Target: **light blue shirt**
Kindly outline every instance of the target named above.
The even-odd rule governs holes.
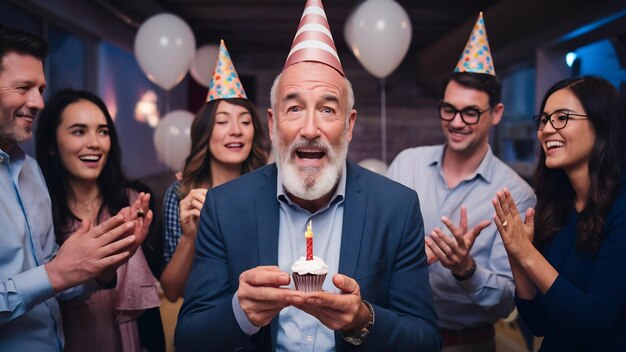
[[[58,248],[55,238],[49,194],[42,174],[35,160],[23,152],[18,146],[14,146],[10,155],[0,149],[0,189],[2,193],[0,203],[0,351],[62,351],[64,343],[60,310],[57,299],[65,300],[84,295],[100,287],[94,280],[90,280],[89,284],[75,287],[55,295],[50,283],[44,265],[54,258]]]
[[[57,247],[54,234],[50,200],[45,182],[36,161],[25,153],[15,145],[10,156],[0,149],[0,188],[2,192],[0,199],[0,278],[2,283],[0,287],[0,351],[62,351],[63,339],[60,310],[43,264],[51,260],[56,252]]]
[[[346,169],[344,165],[337,188],[329,203],[314,213],[302,208],[291,201],[283,188],[279,172],[277,183],[277,199],[280,205],[279,216],[278,265],[282,271],[292,274],[291,265],[302,256],[306,256],[306,247],[304,235],[308,221],[312,219],[313,241],[313,254],[323,259],[330,268],[322,287],[325,292],[339,292],[332,282],[332,277],[338,273],[346,182]],[[322,324],[314,317],[294,307],[288,307],[279,312],[276,351],[335,351],[335,343],[334,332]],[[243,331],[249,335],[256,333],[260,329],[251,324],[241,309],[236,295],[234,295],[232,302],[236,319]],[[288,287],[293,288],[293,281]]]
[[[463,281],[456,280],[448,269],[444,267],[437,261],[429,266],[429,276],[433,294],[434,304],[439,320],[439,327],[450,329],[462,329],[487,325],[507,316],[514,308],[514,284],[506,252],[496,227],[492,220],[495,213],[491,200],[504,186],[509,188],[518,208],[522,213],[529,207],[534,207],[536,198],[530,186],[509,167],[496,157],[489,148],[476,171],[452,189],[448,187],[443,174],[442,165],[444,145],[406,149],[400,153],[390,166],[386,176],[415,190],[419,196],[424,223],[425,234],[429,235],[435,226],[452,236],[440,219],[442,215],[449,217],[454,224],[459,224],[461,204],[467,207],[469,229],[484,220],[491,220],[491,224],[478,236],[470,253],[477,265],[474,275]]]

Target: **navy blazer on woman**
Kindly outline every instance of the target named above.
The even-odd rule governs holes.
[[[544,296],[538,290],[535,298],[531,300],[517,299],[518,311],[535,336],[545,336],[540,351],[566,351],[570,352],[583,351],[621,352],[626,351],[626,281],[623,276],[626,270],[626,175],[621,178],[621,185],[615,200],[604,220],[602,241],[597,253],[582,251],[577,247],[577,224],[580,217],[573,207],[567,220],[550,243],[541,250],[546,260],[560,273]]]
[[[429,283],[424,244],[424,229],[417,194],[412,190],[348,161],[342,237],[338,272],[356,279],[360,287],[362,297],[373,305],[376,318],[375,325],[359,351],[440,351],[440,341]],[[240,273],[261,265],[278,265],[279,204],[276,197],[277,183],[277,167],[272,164],[209,191],[201,214],[199,230],[196,242],[196,253],[176,331],[176,346],[178,351],[214,350],[271,351],[275,350],[277,317],[267,326],[251,337],[242,332],[233,314],[231,298],[238,288]],[[354,349],[336,333],[335,340],[338,351]]]

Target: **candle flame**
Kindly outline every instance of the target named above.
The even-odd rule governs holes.
[[[312,220],[309,220],[305,234],[305,238],[311,238],[313,237],[312,226]]]

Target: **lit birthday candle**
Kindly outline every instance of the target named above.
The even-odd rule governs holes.
[[[307,228],[305,233],[306,245],[306,261],[313,260],[313,233],[311,227],[312,223],[311,219],[307,225]]]

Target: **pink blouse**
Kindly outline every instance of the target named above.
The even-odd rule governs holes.
[[[117,286],[112,289],[104,289],[94,292],[86,299],[61,302],[61,308],[66,352],[79,351],[108,351],[137,352],[141,351],[137,322],[137,318],[145,309],[159,306],[160,302],[157,290],[157,281],[152,274],[142,251],[140,247],[127,263],[117,268]],[[59,242],[65,241],[80,225],[80,221],[76,220],[64,231],[57,232],[57,238]],[[98,219],[99,223],[107,220],[111,215],[105,210]],[[137,193],[129,189],[129,194],[131,203],[136,199]]]

